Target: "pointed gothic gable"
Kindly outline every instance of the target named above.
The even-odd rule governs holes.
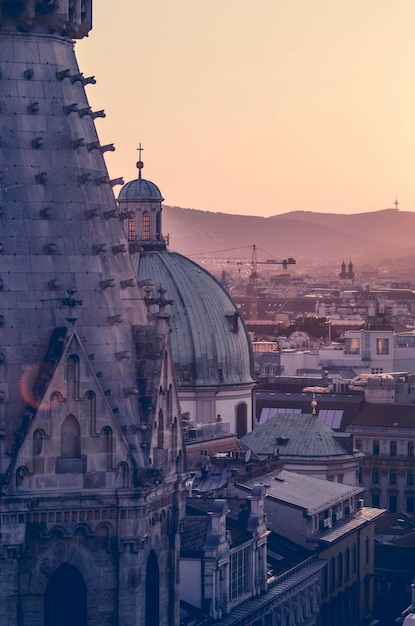
[[[125,488],[131,486],[134,461],[120,426],[99,383],[92,366],[75,331],[73,330],[58,361],[50,371],[50,380],[45,379],[47,368],[41,369],[35,383],[32,402],[38,403],[33,418],[27,429],[15,459],[8,487],[8,493],[39,491],[56,491]]]
[[[170,345],[167,329],[167,325],[159,321],[159,325],[133,326],[133,333],[136,349],[137,382],[143,417],[147,415],[147,429],[148,437],[145,444],[145,449],[148,455],[148,463],[152,470],[143,470],[147,475],[147,480],[153,473],[155,482],[169,475],[174,475],[178,471],[183,473],[184,463],[184,446],[181,422],[181,415]]]

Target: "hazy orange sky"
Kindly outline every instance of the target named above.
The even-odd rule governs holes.
[[[136,177],[137,145],[143,143],[144,176],[159,185],[167,204],[203,210],[266,216],[296,210],[348,213],[373,211],[391,207],[397,193],[400,210],[415,210],[415,0],[121,0],[118,4],[108,0],[94,0],[94,28],[89,38],[75,44],[80,68],[86,76],[95,75],[98,84],[86,86],[92,108],[104,108],[108,117],[96,120],[101,143],[115,142],[116,152],[105,155],[111,176],[123,176],[126,182]]]

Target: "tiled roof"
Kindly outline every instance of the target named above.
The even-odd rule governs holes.
[[[186,516],[183,521],[183,525],[181,535],[181,554],[184,556],[201,552],[206,539],[206,536],[209,524],[209,517],[206,515],[199,516]]]

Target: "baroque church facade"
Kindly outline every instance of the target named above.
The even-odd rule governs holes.
[[[0,559],[0,626],[82,626],[173,625],[179,622],[178,571],[179,531],[185,512],[185,463],[179,405],[163,291],[153,298],[153,315],[149,316],[131,259],[112,190],[122,179],[110,180],[103,155],[114,146],[100,144],[93,120],[106,114],[90,109],[84,87],[96,81],[80,73],[74,53],[74,40],[87,36],[92,24],[92,0],[48,1],[44,0],[0,1],[0,172]]]

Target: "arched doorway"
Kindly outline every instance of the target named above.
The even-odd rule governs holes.
[[[146,609],[145,626],[153,626],[159,624],[159,569],[156,555],[154,551],[152,550],[147,562],[146,573]]]
[[[56,570],[50,579],[46,588],[44,599],[44,626],[87,626],[87,591],[85,583],[81,575],[77,569],[66,562]]]

